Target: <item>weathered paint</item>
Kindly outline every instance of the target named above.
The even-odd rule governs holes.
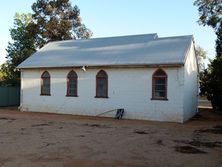
[[[96,74],[101,69],[87,69],[85,72],[80,69],[74,69],[78,76],[78,97],[66,97],[66,76],[71,69],[52,70],[48,70],[51,76],[51,96],[40,96],[40,77],[44,70],[26,70],[22,72],[23,76],[22,81],[23,90],[22,105],[21,103],[22,110],[33,111],[53,112],[83,115],[97,115],[109,110],[120,108],[125,108],[125,113],[124,118],[137,119],[144,119],[164,121],[170,121],[181,122],[183,119],[183,94],[180,93],[183,92],[183,73],[182,68],[174,68],[164,69],[168,76],[168,101],[155,100],[151,100],[152,94],[152,74],[157,69],[149,68],[121,68],[117,69],[104,69],[108,75],[108,94],[109,98],[95,98],[96,90]],[[112,112],[103,116],[113,116]]]

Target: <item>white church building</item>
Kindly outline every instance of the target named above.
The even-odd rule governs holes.
[[[124,109],[124,113],[123,118],[177,122],[184,122],[193,116],[197,112],[198,92],[198,72],[197,59],[195,52],[193,36],[159,37],[155,34],[146,34],[144,35],[137,35],[89,39],[85,40],[71,40],[52,42],[47,44],[23,62],[17,67],[21,72],[21,100],[20,109],[23,111],[60,113],[66,114],[96,116],[114,117],[116,113],[116,109]]]

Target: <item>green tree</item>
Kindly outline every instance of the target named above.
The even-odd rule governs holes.
[[[216,52],[218,56],[221,56],[222,54],[222,1],[220,0],[197,0],[193,3],[198,7],[199,14],[200,16],[198,21],[199,23],[200,24],[204,26],[207,25],[213,28],[215,32],[217,37],[216,42]]]
[[[202,81],[200,84],[201,94],[206,95],[209,100],[211,100],[212,105],[215,110],[219,110],[222,111],[222,58],[222,1],[220,0],[197,0],[193,3],[198,7],[199,15],[200,15],[199,19],[199,23],[204,26],[207,25],[213,28],[217,37],[215,45],[216,45],[216,56],[214,60],[212,60],[207,70],[204,71],[204,73]]]
[[[37,50],[35,49],[41,48],[45,44],[51,41],[65,40],[70,39],[86,39],[91,37],[92,33],[81,21],[80,15],[80,11],[77,6],[72,7],[71,3],[67,0],[37,0],[32,6],[33,14],[16,14],[14,18],[14,26],[10,31],[12,42],[9,42],[7,49],[7,61],[1,67],[1,72],[0,70],[1,78],[1,82],[0,84],[15,85],[20,83],[20,73],[14,70],[19,64],[31,55]]]
[[[20,80],[20,73],[17,71],[15,71],[16,66],[18,65],[37,50],[35,45],[34,39],[30,34],[27,29],[27,25],[30,23],[31,19],[31,14],[20,14],[16,13],[14,17],[14,25],[12,29],[10,29],[10,34],[13,42],[9,42],[6,50],[7,52],[7,57],[6,55],[7,61],[1,67],[2,82],[5,84],[10,85],[15,85],[19,84]]]
[[[215,110],[222,111],[222,72],[222,68],[221,70],[222,64],[222,59],[221,57],[217,57],[213,60],[212,60],[208,68],[209,69],[204,70],[203,75],[202,74],[200,85],[201,95],[203,95],[207,96],[207,99],[210,100],[214,109]]]
[[[92,36],[92,32],[83,24],[82,24],[80,16],[80,11],[78,7],[76,6],[72,7],[71,3],[67,0],[37,0],[37,2],[33,3],[32,8],[33,12],[32,19],[33,19],[29,25],[29,30],[33,36],[34,36],[38,46],[41,47],[46,43],[53,41],[73,39],[83,38],[84,39],[90,38]]]

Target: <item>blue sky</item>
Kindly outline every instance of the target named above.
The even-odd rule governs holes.
[[[207,50],[209,58],[213,58],[215,54],[214,48],[216,36],[210,27],[199,26],[197,22],[198,18],[198,14],[197,7],[193,6],[193,0],[170,0],[166,1],[162,0],[154,0],[156,1],[148,0],[72,0],[72,5],[76,4],[80,9],[81,16],[84,24],[93,31],[93,37],[102,37],[126,35],[153,33],[158,33],[158,37],[186,35],[194,34],[196,45],[199,45]],[[0,11],[0,18],[1,22],[0,33],[0,63],[5,61],[6,52],[5,49],[10,39],[9,29],[13,26],[13,18],[16,12],[23,13],[32,12],[31,6],[35,0],[9,0],[1,2]]]

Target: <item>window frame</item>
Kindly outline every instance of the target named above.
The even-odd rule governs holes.
[[[108,76],[106,72],[107,71],[101,70],[97,73],[96,78],[96,94],[95,98],[108,98]],[[99,95],[99,79],[105,79],[105,96],[103,96]],[[101,75],[103,76],[100,76]]]
[[[71,97],[78,97],[78,77],[77,73],[73,70],[71,70],[67,75],[67,89],[66,96]],[[70,78],[74,79],[74,80],[76,83],[76,92],[73,93],[75,94],[70,94],[70,90],[69,92],[70,88]],[[74,75],[74,77],[69,77],[69,76],[72,72]]]
[[[51,77],[49,72],[48,71],[44,71],[41,76],[41,93],[40,91],[41,94],[39,95],[44,96],[51,96]],[[43,84],[45,79],[49,79],[49,93],[43,92]],[[48,76],[44,76],[44,74],[46,74],[47,72]]]
[[[168,100],[167,97],[168,81],[168,77],[166,72],[162,69],[158,69],[153,73],[152,78],[152,96],[151,100]],[[165,79],[165,83],[164,85],[165,91],[164,89],[165,93],[165,96],[163,97],[155,96],[156,86],[156,79],[159,78],[163,78]],[[165,75],[157,75],[158,72],[160,72],[164,74]]]

